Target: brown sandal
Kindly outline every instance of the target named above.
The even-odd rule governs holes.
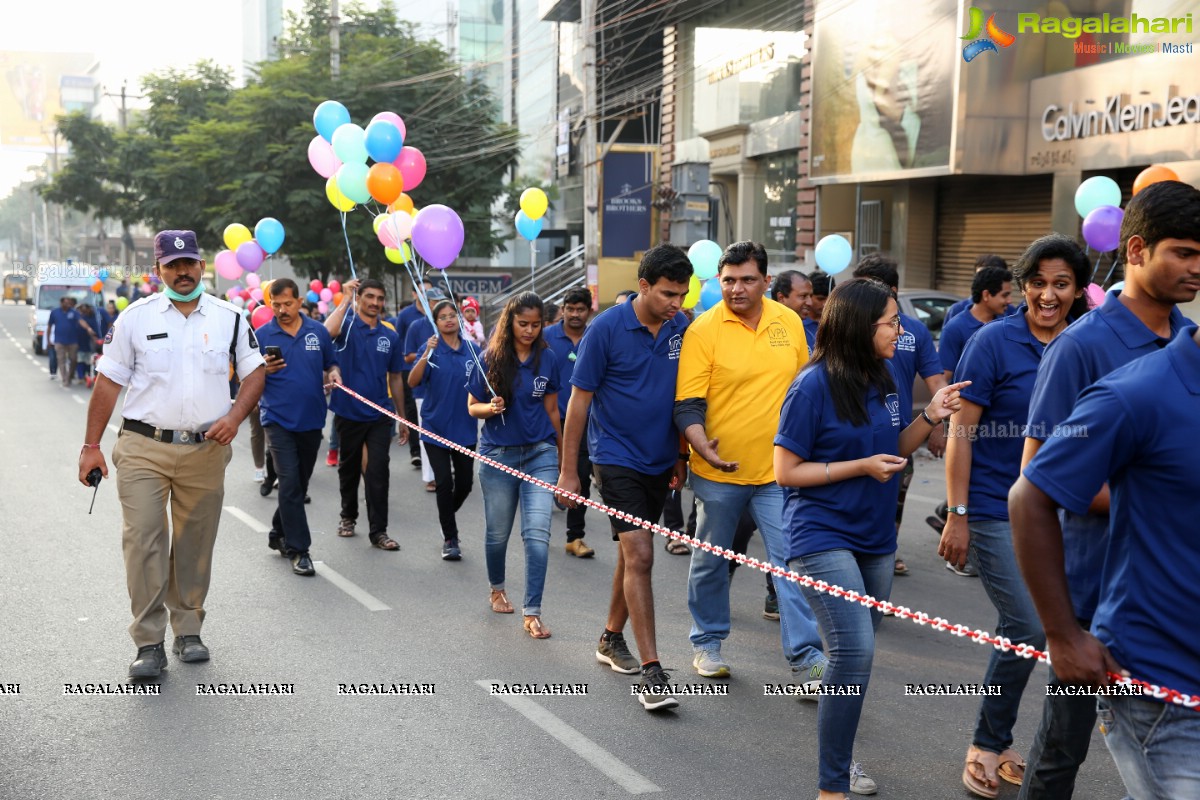
[[[385,535],[376,539],[372,540],[372,546],[379,549],[387,551],[399,551],[401,548],[399,544],[389,537]]]
[[[539,616],[524,616],[524,629],[532,638],[539,639],[547,639],[551,637],[551,632],[542,623]]]
[[[506,614],[510,614],[514,613],[514,609],[508,599],[504,590],[498,590],[492,589],[489,599],[492,611],[496,613]]]
[[[665,550],[669,553],[675,555],[690,555],[691,551],[690,547],[684,542],[678,539],[669,539],[665,545]]]
[[[1010,748],[1002,752],[998,757],[997,775],[1005,781],[1016,785],[1022,785],[1026,765],[1024,759],[1014,750]]]
[[[974,795],[989,799],[998,797],[999,791],[999,783],[996,777],[999,755],[971,745],[968,750],[962,775],[962,781],[965,787]]]

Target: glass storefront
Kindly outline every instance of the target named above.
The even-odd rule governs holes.
[[[769,254],[769,263],[773,266],[783,263],[793,263],[796,259],[796,214],[798,171],[798,158],[795,152],[774,155],[760,160],[760,167],[763,178],[762,191],[757,193],[753,201],[754,205],[753,217],[754,221],[753,239],[764,244]]]

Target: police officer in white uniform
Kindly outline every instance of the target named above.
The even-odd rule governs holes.
[[[93,467],[109,476],[100,443],[122,387],[126,387],[121,430],[112,453],[123,516],[123,548],[133,620],[129,630],[138,651],[128,673],[135,678],[157,678],[167,663],[164,646],[168,617],[175,636],[173,650],[183,662],[207,661],[210,652],[200,639],[213,550],[222,507],[225,470],[239,425],[259,400],[265,381],[264,363],[250,326],[236,307],[203,292],[202,277],[205,266],[193,231],[165,230],[155,236],[155,270],[165,290],[129,305],[109,331],[89,407],[85,438],[79,461],[79,480],[85,484]],[[238,397],[231,403],[229,386],[231,364],[241,381]]]

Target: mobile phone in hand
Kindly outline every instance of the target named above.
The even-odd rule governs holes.
[[[265,350],[267,356],[277,359],[282,360],[283,357],[281,347],[277,346],[267,346]]]

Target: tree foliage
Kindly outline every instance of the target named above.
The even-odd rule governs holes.
[[[346,238],[359,273],[385,274],[393,270],[372,230],[371,219],[381,209],[358,207],[343,218],[325,199],[324,181],[307,163],[307,145],[313,136],[312,111],[323,99],[336,99],[346,106],[355,122],[363,126],[379,111],[395,110],[407,123],[406,142],[424,152],[429,168],[426,180],[410,193],[418,207],[439,202],[456,210],[465,222],[469,252],[491,255],[503,239],[493,231],[492,207],[518,154],[518,133],[497,121],[496,102],[482,82],[465,76],[436,42],[418,40],[387,3],[375,12],[353,3],[346,7],[340,33],[340,76],[331,77],[328,6],[321,0],[307,0],[302,13],[289,15],[288,33],[280,43],[282,58],[258,65],[258,75],[243,88],[234,88],[231,74],[208,61],[186,70],[157,73],[144,79],[151,108],[128,133],[79,116],[63,117],[59,127],[72,146],[72,158],[45,192],[48,199],[128,223],[143,221],[154,227],[193,227],[209,252],[222,248],[221,231],[233,221],[250,226],[267,215],[281,220],[288,236],[282,249],[301,275],[323,278],[349,272]]]

